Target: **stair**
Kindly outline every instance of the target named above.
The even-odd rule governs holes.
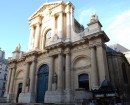
[[[58,102],[58,104],[54,104],[50,103],[51,104],[47,103],[49,104],[45,103],[47,104],[43,103],[45,104],[41,103],[0,103],[0,105],[76,105],[74,104],[64,104],[66,103],[62,104],[64,103],[59,104]]]
[[[43,105],[45,104],[39,103],[0,103],[0,105]]]

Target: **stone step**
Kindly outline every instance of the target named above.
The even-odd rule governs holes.
[[[76,105],[74,104],[68,104],[62,103],[60,104],[61,103],[56,104],[52,104],[52,103],[49,104],[45,103],[47,104],[39,103],[0,103],[0,105]]]
[[[0,103],[0,105],[43,105],[45,104],[39,103]]]

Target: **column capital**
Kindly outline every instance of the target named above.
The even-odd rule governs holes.
[[[63,54],[63,49],[62,48],[58,48],[58,50],[59,54]]]
[[[16,69],[16,64],[10,64],[9,67],[9,69]]]
[[[64,52],[64,53],[68,55],[68,53],[69,55],[71,51],[70,48],[66,48]]]
[[[94,44],[90,44],[89,47],[89,49],[96,48],[96,45]]]
[[[30,29],[35,27],[35,25],[33,23],[31,26],[30,24]]]
[[[35,24],[36,26],[36,27],[41,25],[41,23],[39,22]]]

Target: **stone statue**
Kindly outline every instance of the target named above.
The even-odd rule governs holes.
[[[21,49],[21,45],[19,43],[16,47],[15,51],[20,51]]]
[[[91,15],[91,22],[96,21],[98,21],[98,15],[97,17],[96,13],[93,13],[92,17]]]

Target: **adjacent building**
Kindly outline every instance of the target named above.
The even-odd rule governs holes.
[[[8,68],[8,62],[5,58],[5,52],[0,49],[0,97],[3,97],[5,92],[6,82],[7,82],[7,78],[8,70],[7,72]]]
[[[117,43],[118,44],[109,45],[109,47],[117,52],[121,52],[122,53],[130,51],[130,50],[121,45]]]
[[[104,31],[101,30],[102,26],[96,14],[93,14],[87,27],[85,29],[74,17],[74,5],[70,2],[65,3],[62,1],[55,2],[49,2],[44,4],[29,18],[30,32],[30,37],[28,51],[25,53],[21,51],[21,47],[22,46],[18,45],[13,53],[13,57],[9,61],[9,72],[7,85],[6,92],[8,102],[29,103],[75,103],[79,101],[77,100],[82,100],[86,99],[89,104],[93,96],[91,90],[99,89],[99,88],[104,80],[109,80],[115,88],[121,87],[122,85],[127,84],[126,89],[130,86],[130,72],[127,61],[123,57],[119,57],[115,59],[106,52],[106,47],[105,43],[109,41],[108,37]],[[115,61],[113,60],[117,61],[111,64],[111,61]],[[116,75],[119,71],[120,75]],[[124,94],[124,90],[120,95]],[[121,58],[121,61],[116,60]],[[114,64],[115,68],[111,65]],[[120,82],[117,82],[119,78]],[[127,75],[127,78],[124,77]]]

